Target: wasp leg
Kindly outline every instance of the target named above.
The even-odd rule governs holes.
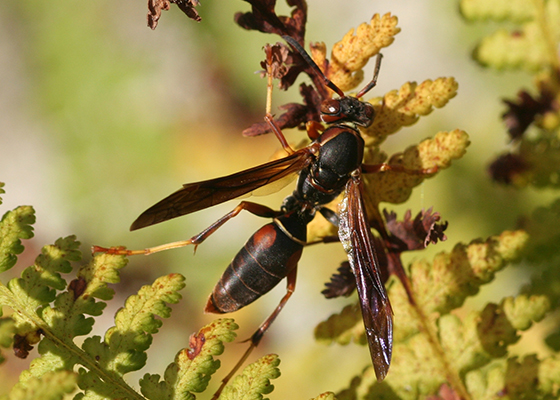
[[[101,252],[116,255],[125,255],[129,256],[136,255],[147,255],[166,250],[183,247],[194,244],[195,248],[205,240],[225,223],[239,214],[243,209],[255,215],[266,218],[273,218],[282,214],[282,213],[260,204],[246,201],[243,201],[230,212],[211,225],[203,231],[187,240],[179,241],[165,244],[140,250],[128,250],[122,246],[118,247],[106,248],[98,246],[92,246],[92,253]]]
[[[250,338],[245,341],[250,341],[250,345],[241,358],[226,377],[222,381],[221,385],[212,398],[212,400],[218,399],[223,389],[239,369],[244,363],[253,350],[260,342],[265,333],[281,311],[295,290],[297,271],[297,266],[291,270],[287,276],[287,291],[276,308],[272,313],[260,326]]]

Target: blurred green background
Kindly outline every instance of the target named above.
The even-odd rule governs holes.
[[[42,245],[51,243],[58,237],[77,234],[87,260],[91,245],[142,248],[193,236],[235,206],[233,202],[132,233],[127,230],[138,214],[185,183],[229,174],[265,162],[279,146],[274,137],[242,138],[241,131],[264,117],[266,84],[255,71],[259,70],[263,44],[278,41],[277,37],[243,30],[233,23],[234,12],[250,10],[247,2],[206,0],[197,9],[203,18],[201,24],[187,19],[174,5],[163,15],[155,32],[146,27],[146,2],[117,2],[102,0],[84,2],[20,0],[0,2],[0,180],[6,183],[2,213],[19,205],[32,204],[37,211],[36,237],[27,243],[14,274],[33,262]],[[459,82],[459,93],[448,105],[390,138],[383,149],[392,154],[442,130],[463,129],[469,133],[472,143],[465,158],[419,187],[409,203],[395,208],[401,216],[408,207],[415,213],[431,206],[450,222],[447,241],[418,256],[430,257],[459,243],[513,229],[519,216],[548,201],[546,192],[506,190],[491,183],[485,171],[489,162],[506,147],[506,137],[499,118],[504,109],[500,100],[531,84],[525,74],[488,72],[470,60],[470,51],[487,28],[464,24],[455,1],[437,1],[309,0],[308,41],[325,41],[329,49],[351,28],[369,20],[374,13],[397,14],[402,31],[385,53],[375,96],[400,87],[405,82],[452,76]],[[324,283],[345,257],[341,246],[333,244],[307,248],[300,263],[297,291],[252,358],[271,352],[280,353],[282,377],[275,381],[277,399],[296,393],[302,398],[345,387],[358,366],[369,364],[369,353],[364,347],[327,347],[313,342],[313,326],[354,299],[325,300],[320,293]],[[123,272],[118,294],[94,329],[100,335],[112,324],[112,317],[124,298],[164,273],[180,272],[188,278],[183,300],[164,324],[149,352],[149,367],[129,377],[132,384],[145,372],[162,373],[179,348],[187,346],[189,335],[215,316],[202,314],[206,299],[228,263],[250,235],[266,221],[246,213],[228,223],[199,248],[195,257],[192,247],[133,259]],[[285,291],[283,284],[272,293],[232,316],[243,325],[238,336],[244,340],[273,309]],[[489,297],[496,301],[515,292],[528,278],[523,269],[513,268],[501,273],[497,282],[483,290],[484,299],[468,303],[477,308]],[[0,369],[1,393],[8,389],[28,362],[9,356],[9,368]],[[246,346],[232,343],[218,375],[222,377]],[[289,93],[274,92],[274,106],[300,100],[295,86]],[[276,209],[291,187],[279,193],[255,199]],[[288,138],[297,142],[303,133],[293,131]],[[288,7],[279,1],[279,14],[289,13]]]

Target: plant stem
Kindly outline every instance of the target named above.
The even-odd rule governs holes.
[[[472,399],[459,375],[451,365],[445,355],[444,349],[441,346],[436,333],[432,327],[428,318],[415,300],[411,304],[412,308],[416,311],[420,325],[420,329],[424,332],[435,354],[446,372],[447,381],[462,400],[472,400]]]

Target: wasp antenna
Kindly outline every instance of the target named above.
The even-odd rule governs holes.
[[[380,69],[382,57],[383,57],[381,53],[379,53],[376,58],[376,66],[375,64],[373,79],[355,96],[360,99],[364,95],[375,86],[377,81]]]
[[[296,40],[291,37],[286,35],[282,35],[282,38],[290,44],[304,59],[313,69],[318,77],[322,79],[325,85],[335,92],[341,97],[345,97],[343,91],[338,88],[333,82],[329,80],[310,56],[300,44]]]

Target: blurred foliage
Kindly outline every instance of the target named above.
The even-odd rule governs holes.
[[[448,82],[462,85],[457,98],[444,108],[454,112],[449,121],[435,115],[406,131],[439,132],[443,123],[468,129],[472,146],[467,158],[421,187],[422,206],[434,204],[450,223],[448,248],[430,261],[414,260],[408,267],[417,304],[411,304],[398,280],[390,279],[389,292],[395,314],[395,344],[393,364],[386,381],[377,384],[368,360],[346,359],[347,348],[329,360],[322,358],[329,348],[307,362],[301,332],[286,346],[295,352],[302,366],[284,366],[287,382],[299,375],[306,386],[322,388],[301,395],[308,398],[321,390],[339,390],[340,382],[328,377],[357,375],[336,398],[552,398],[558,395],[560,324],[556,312],[560,301],[558,257],[558,105],[559,93],[558,26],[559,1],[483,1],[461,0],[462,17],[475,24],[466,29],[453,19],[452,9],[438,3],[427,13],[415,15],[401,32],[416,35],[415,26],[435,30],[460,51],[420,64],[416,54],[406,54],[398,61],[425,73],[427,66],[455,67],[448,59],[457,58],[462,65],[469,64],[460,56],[473,34],[484,34],[472,55],[488,71],[521,71],[516,74],[473,76],[445,70]],[[175,7],[163,14],[155,34],[145,27],[146,10],[136,4],[96,1],[69,8],[68,3],[57,0],[46,3],[26,1],[0,3],[3,80],[0,87],[2,108],[2,165],[10,190],[16,194],[28,187],[30,195],[16,196],[20,203],[33,203],[39,212],[38,239],[29,241],[28,251],[59,236],[59,230],[75,232],[89,244],[124,244],[141,247],[187,235],[223,215],[222,209],[166,226],[125,237],[126,226],[145,207],[182,183],[217,176],[263,162],[276,145],[273,138],[240,139],[240,131],[263,118],[265,85],[251,74],[258,66],[262,46],[271,37],[246,32],[232,25],[233,13],[247,7],[244,3],[207,0],[198,8],[203,22],[188,21]],[[94,386],[92,371],[120,385],[124,372],[143,366],[148,338],[162,324],[153,315],[166,309],[154,305],[149,320],[131,326],[142,340],[110,348],[120,331],[102,328],[106,338],[74,344],[75,336],[87,334],[109,295],[104,282],[83,305],[70,294],[77,286],[66,287],[68,264],[37,259],[37,264],[5,290],[2,304],[27,312],[19,317],[1,319],[0,346],[24,351],[41,339],[38,360],[66,364],[58,373],[38,361],[32,364],[10,396],[33,398],[36,392],[58,398],[80,386],[84,393]],[[35,216],[30,207],[22,207],[4,215],[0,251],[2,271],[26,267],[14,264],[26,256],[20,239],[30,239]],[[197,260],[189,259],[188,298],[201,304],[212,283],[198,284],[219,276],[219,266],[204,278],[197,271],[211,264],[224,265],[239,246],[227,233],[219,251],[199,249]],[[392,121],[416,122],[420,113],[405,114],[411,92],[418,104],[436,104],[431,87],[442,82],[435,78],[418,85],[409,82],[378,100],[377,112],[394,111]],[[514,295],[502,296],[500,287],[478,306],[460,307],[502,269],[518,261],[532,279]],[[326,323],[341,319],[328,330],[322,324],[316,333],[326,341],[365,343],[359,307],[350,304]],[[489,170],[502,187],[488,185],[481,164],[497,153],[497,143],[505,137],[481,111],[495,111],[495,97],[507,92],[502,83],[509,79],[519,92],[515,98],[506,100],[503,121],[510,139],[507,152],[496,158]],[[141,384],[146,396],[158,391],[193,390],[178,377],[189,368],[186,350],[161,375],[147,374]],[[167,254],[158,260],[130,261],[135,271],[117,287],[117,292],[138,292],[127,286],[153,281],[163,268],[174,270],[184,267]],[[342,13],[328,14],[328,6],[310,1],[309,11],[323,31],[308,31],[310,39],[341,37],[349,27]],[[56,260],[62,254],[78,261],[77,242],[71,236],[45,248],[43,257]],[[195,312],[192,321],[176,314],[178,337],[202,325]],[[90,283],[101,260],[100,255],[80,269]],[[277,359],[263,358],[269,379],[278,376]],[[239,378],[230,398],[252,386],[249,378]],[[356,4],[360,21],[373,13],[370,3]],[[299,386],[283,383],[276,390],[292,398]],[[233,237],[247,238],[253,228],[238,224]],[[383,70],[381,79],[399,86],[402,82],[390,80],[399,71]],[[308,315],[320,314],[315,304],[303,311],[300,302],[296,312]],[[526,75],[535,79],[530,89],[518,87]],[[267,380],[254,393],[267,394],[271,389]],[[459,137],[467,146],[463,131],[451,130],[446,135]],[[318,266],[334,258],[315,253]],[[108,364],[96,369],[101,348]],[[418,51],[427,53],[437,44],[428,41]],[[530,347],[511,346],[529,336]],[[425,144],[437,150],[441,141],[430,139]],[[204,382],[209,372],[191,371]],[[125,361],[116,356],[124,347],[129,354]],[[64,353],[51,350],[56,339]],[[311,376],[327,378],[316,386]],[[85,367],[79,374],[72,371],[72,365]],[[61,323],[59,312],[73,317]],[[398,107],[384,108],[393,98]],[[316,398],[335,398],[330,392]],[[548,314],[542,325],[531,327]],[[138,306],[139,296],[128,305]],[[373,193],[380,182],[370,184]],[[399,46],[399,36],[390,51]],[[485,235],[487,240],[470,240]]]

